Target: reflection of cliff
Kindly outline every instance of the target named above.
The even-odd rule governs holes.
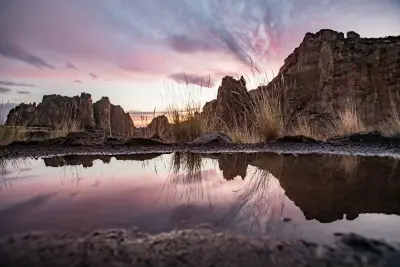
[[[223,177],[227,180],[231,180],[238,176],[240,176],[243,180],[246,176],[248,164],[249,154],[243,153],[237,153],[235,154],[219,154],[218,157],[218,162],[219,168],[223,173]]]
[[[397,160],[388,158],[344,156],[308,155],[298,157],[273,154],[266,154],[249,164],[269,171],[278,179],[287,196],[302,210],[307,219],[316,219],[321,222],[330,222],[341,219],[345,214],[347,219],[355,219],[360,213],[373,213],[400,214],[400,165]]]
[[[52,167],[74,166],[81,165],[86,168],[89,167],[93,167],[93,162],[96,160],[100,160],[104,163],[109,163],[112,157],[116,157],[116,160],[139,161],[144,161],[154,159],[162,154],[138,154],[136,155],[121,155],[113,156],[91,155],[77,155],[57,156],[43,159],[45,164],[45,166]]]

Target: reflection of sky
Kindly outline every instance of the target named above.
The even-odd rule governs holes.
[[[215,161],[208,159],[203,159],[202,180],[195,183],[185,184],[178,181],[185,174],[184,170],[173,177],[169,171],[170,154],[158,158],[144,162],[138,161],[123,161],[113,158],[108,165],[97,159],[92,167],[72,166],[55,168],[44,166],[43,160],[29,160],[17,166],[25,170],[17,172],[10,164],[6,165],[14,172],[8,172],[1,176],[2,186],[0,193],[0,234],[32,230],[52,230],[85,231],[100,227],[131,227],[136,226],[146,231],[157,232],[194,224],[207,223],[216,227],[258,235],[263,234],[276,234],[287,237],[299,237],[315,240],[325,240],[334,232],[356,232],[378,238],[383,237],[400,241],[400,234],[397,230],[400,222],[400,217],[377,214],[361,215],[352,222],[344,219],[327,224],[322,224],[315,220],[307,221],[299,207],[284,195],[284,191],[279,185],[278,180],[271,176],[256,176],[256,167],[248,167],[248,175],[243,181],[239,176],[230,182],[225,180]],[[265,185],[265,179],[269,179],[268,187],[253,193],[249,188]],[[280,221],[284,216],[293,219],[288,224]]]

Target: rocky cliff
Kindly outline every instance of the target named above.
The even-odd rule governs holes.
[[[315,33],[307,33],[299,47],[295,49],[293,53],[286,58],[278,74],[267,86],[258,88],[258,90],[274,90],[278,92],[284,111],[284,117],[288,120],[292,120],[301,115],[309,119],[318,119],[334,110],[344,110],[350,98],[354,103],[358,113],[365,122],[374,126],[383,120],[393,116],[393,109],[400,110],[400,36],[380,38],[361,38],[356,32],[348,32],[345,38],[343,33],[325,29]]]
[[[59,129],[69,125],[77,124],[81,129],[90,129],[95,128],[104,130],[106,136],[125,137],[132,137],[134,134],[134,125],[128,113],[125,113],[122,107],[111,104],[108,98],[104,97],[93,104],[90,94],[83,93],[79,96],[70,97],[57,95],[48,95],[44,96],[42,102],[36,105],[36,103],[30,104],[21,104],[10,111],[7,117],[6,125],[20,125],[27,126],[48,127],[54,129]]]
[[[217,99],[209,102],[203,107],[203,113],[207,115],[214,114],[228,125],[232,119],[232,112],[244,113],[247,108],[245,104],[263,90],[267,91],[281,103],[282,112],[287,128],[293,125],[293,121],[301,116],[318,124],[336,111],[344,110],[350,99],[355,105],[358,113],[363,121],[372,126],[376,126],[384,120],[391,120],[393,116],[400,115],[400,37],[370,38],[361,38],[356,32],[348,32],[346,38],[343,33],[325,29],[315,33],[307,33],[302,42],[286,59],[278,74],[269,84],[247,92],[244,79],[237,80],[228,76],[223,79],[218,91]],[[240,118],[244,116],[234,116]]]

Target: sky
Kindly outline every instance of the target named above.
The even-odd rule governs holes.
[[[271,78],[277,73],[284,60],[300,43],[307,32],[316,32],[321,29],[328,28],[344,32],[352,30],[364,37],[377,37],[400,34],[400,0],[159,0],[0,0],[0,97],[3,102],[21,103],[39,102],[44,94],[56,94],[72,96],[85,92],[91,94],[94,102],[107,95],[112,103],[121,105],[125,110],[146,111],[163,110],[172,102],[182,102],[189,96],[203,103],[214,98],[222,77],[226,75],[248,75],[252,79],[252,71],[256,67]],[[258,77],[251,81],[248,87],[256,87]]]

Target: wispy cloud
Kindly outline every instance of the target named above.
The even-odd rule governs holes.
[[[11,89],[4,87],[0,87],[0,94],[4,94],[10,92],[11,90]]]
[[[13,59],[25,62],[40,69],[46,68],[55,70],[56,68],[52,65],[47,62],[43,59],[31,53],[26,51],[15,44],[3,42],[0,39],[0,55]]]
[[[74,80],[75,83],[82,83],[82,81],[80,80]]]
[[[91,79],[96,79],[99,77],[97,75],[93,73],[89,73],[89,75],[93,78]]]
[[[202,76],[194,74],[178,73],[173,74],[169,75],[170,78],[178,83],[185,84],[190,84],[197,85],[203,87],[212,87],[214,86],[216,82],[215,80],[211,78],[211,75],[206,76]]]
[[[30,92],[25,90],[20,90],[16,92],[21,95],[25,95],[30,94]]]
[[[33,84],[23,83],[8,81],[0,81],[0,85],[9,86],[26,87],[35,87],[35,85]]]

